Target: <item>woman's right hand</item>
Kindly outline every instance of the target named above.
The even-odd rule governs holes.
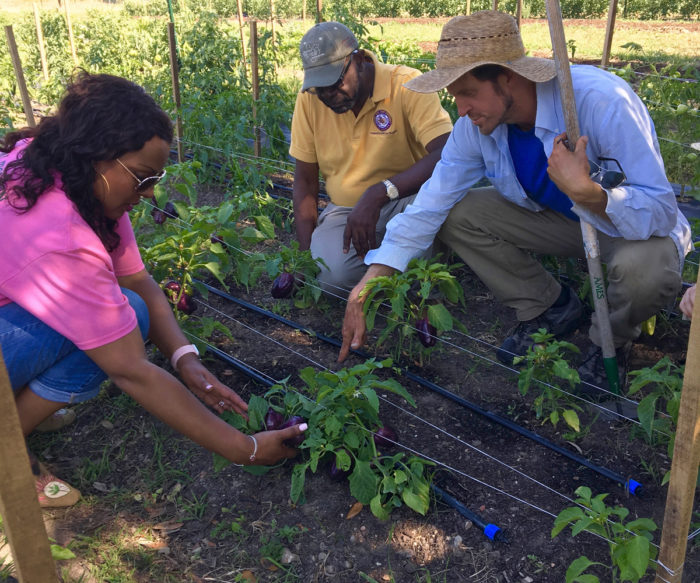
[[[250,452],[246,452],[247,459],[244,461],[244,465],[272,465],[283,459],[289,459],[294,457],[298,454],[298,450],[285,444],[284,441],[291,439],[303,434],[309,426],[305,423],[279,430],[267,431],[256,433],[254,436],[258,444],[257,452],[253,461],[249,461],[248,457],[252,452],[253,445],[251,440],[251,448]]]

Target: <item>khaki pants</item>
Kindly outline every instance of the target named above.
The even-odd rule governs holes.
[[[343,237],[348,215],[352,211],[352,207],[342,207],[329,203],[320,216],[316,228],[312,234],[310,249],[313,257],[323,259],[329,269],[322,268],[318,278],[323,289],[333,294],[347,296],[348,292],[357,284],[364,274],[367,267],[351,245],[348,254],[343,254]],[[401,212],[415,199],[415,195],[388,202],[382,207],[376,229],[376,244],[380,244],[386,232],[386,226],[390,219]]]
[[[508,201],[492,188],[472,189],[451,211],[438,236],[447,245],[457,253],[488,287],[497,299],[516,310],[517,318],[522,321],[537,317],[554,303],[560,291],[560,285],[529,252],[585,259],[580,224],[554,211],[531,212]],[[609,309],[615,347],[638,337],[642,323],[674,300],[682,282],[677,249],[671,237],[653,237],[647,240],[628,240],[608,236],[598,232],[601,260],[607,265],[608,295]],[[597,346],[601,345],[597,319],[594,313],[589,337]]]

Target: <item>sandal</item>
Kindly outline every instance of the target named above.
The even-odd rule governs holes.
[[[61,408],[36,426],[35,430],[39,432],[50,432],[57,431],[72,423],[76,419],[76,415],[73,409]]]
[[[38,462],[39,474],[35,476],[35,481],[38,499],[40,507],[45,508],[54,508],[69,507],[74,505],[81,499],[81,493],[76,489],[64,481],[54,476],[44,465]]]

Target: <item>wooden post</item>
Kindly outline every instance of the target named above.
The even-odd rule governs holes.
[[[49,72],[44,42],[43,32],[41,22],[39,10],[36,2],[33,2],[33,7],[35,20],[35,24],[37,33],[38,45],[40,56],[44,80],[49,81]]]
[[[64,4],[64,8],[67,27],[68,28],[69,40],[73,62],[75,67],[78,64],[73,32],[71,19],[70,16],[69,4],[69,0],[63,0]]]
[[[468,15],[472,14],[471,13],[471,0],[466,0],[465,14]]]
[[[322,8],[323,8],[322,4],[322,0],[316,0],[316,22],[319,23],[323,21],[322,12]]]
[[[58,583],[55,565],[51,555],[49,543],[37,497],[35,480],[30,470],[30,464],[13,393],[2,355],[0,350],[0,410],[1,414],[0,431],[0,466],[3,470],[0,474],[0,514],[3,518],[4,529],[12,551],[16,573],[20,583]]]
[[[608,13],[608,17],[602,57],[601,62],[601,67],[608,67],[612,41],[615,24],[618,0],[610,0]]]
[[[260,134],[257,119],[257,102],[259,98],[258,54],[257,31],[257,22],[251,19],[250,24],[251,62],[251,74],[253,97],[252,111],[253,115],[254,133],[254,156],[259,157],[261,153]]]
[[[19,91],[22,99],[28,127],[35,127],[36,125],[30,98],[27,89],[21,63],[14,36],[12,25],[6,25],[5,30],[7,42],[11,57]]]
[[[305,26],[306,24],[307,13],[306,10],[306,0],[302,0],[302,20],[304,24]]]
[[[271,31],[272,43],[274,49],[276,37],[275,32],[275,0],[269,0],[270,4]]]
[[[522,0],[517,0],[516,14],[516,18],[518,29],[521,30],[522,20]]]
[[[176,130],[177,142],[178,162],[182,163],[184,159],[182,141],[183,136],[181,112],[181,103],[179,85],[179,70],[176,46],[175,27],[173,22],[168,22],[169,56],[170,60],[173,97],[176,109]]]
[[[493,0],[492,5],[492,10],[497,11],[498,9],[498,0]]]
[[[656,582],[681,583],[686,552],[688,531],[691,520],[700,455],[700,301],[696,301],[694,305],[689,337],[688,347],[671,471],[664,516],[660,552],[658,559]]]
[[[244,77],[247,79],[247,61],[245,40],[244,33],[243,19],[242,0],[237,0],[237,7],[239,26],[239,30],[241,42],[241,46]]]
[[[619,376],[611,327],[597,234],[595,228],[582,219],[580,223],[591,284],[591,288],[599,329],[603,359],[607,378],[611,392],[619,395]],[[546,8],[559,87],[561,95],[562,105],[569,148],[573,151],[580,135],[570,69],[559,0],[546,0]]]

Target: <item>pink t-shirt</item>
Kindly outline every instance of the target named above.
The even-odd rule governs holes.
[[[117,277],[136,273],[144,269],[128,214],[124,214],[118,222],[117,231],[121,239],[119,247],[109,254],[96,234],[83,219],[63,191],[61,181],[58,177],[53,187],[42,195],[34,207],[26,213],[19,213],[3,198],[0,202],[0,306],[15,302],[71,341],[81,350],[99,347],[121,338],[133,330],[137,324],[136,315],[118,286]],[[10,154],[0,154],[0,173],[27,145],[21,141]]]

